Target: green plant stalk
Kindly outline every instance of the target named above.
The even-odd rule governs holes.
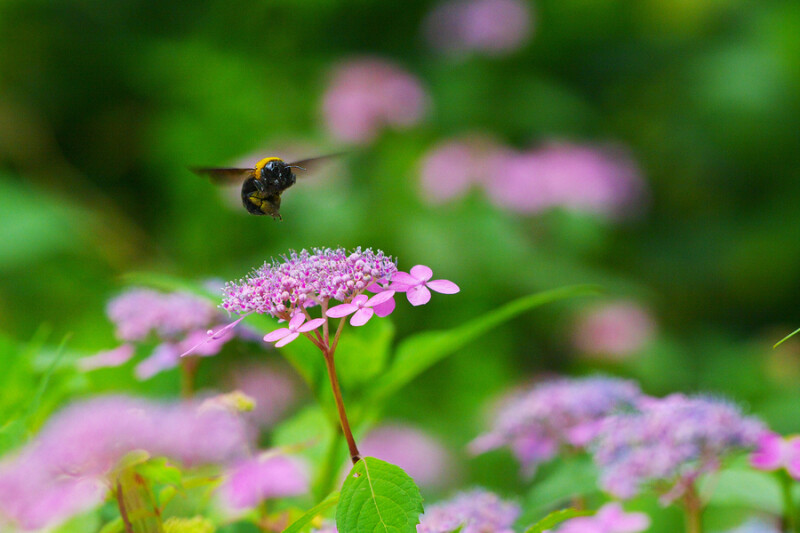
[[[195,380],[198,368],[199,361],[198,357],[193,356],[191,357],[185,357],[181,358],[179,363],[181,383],[181,396],[185,399],[191,398],[194,394],[195,384]]]
[[[156,505],[148,483],[132,466],[119,471],[116,477],[114,493],[123,523],[125,533],[163,533],[164,531],[159,509]]]
[[[693,483],[687,489],[683,499],[684,505],[686,529],[686,533],[703,533],[703,528],[702,520],[703,506],[702,501]]]
[[[794,533],[798,532],[798,528],[796,510],[792,493],[793,480],[785,470],[780,470],[778,475],[781,485],[781,489],[783,500],[783,507],[782,530],[789,533]]]
[[[340,420],[342,431],[347,442],[351,460],[354,465],[361,459],[360,453],[354,439],[347,416],[335,368],[333,351],[329,349],[324,351],[324,356],[329,377]]]

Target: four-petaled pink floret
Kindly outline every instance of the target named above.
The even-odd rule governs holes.
[[[430,290],[444,294],[454,294],[459,292],[460,288],[454,283],[448,280],[437,280],[429,281],[433,274],[429,267],[422,265],[416,265],[410,269],[410,273],[400,272],[395,273],[392,279],[391,288],[398,292],[405,292],[410,303],[415,306],[423,305],[430,301],[431,295]]]
[[[349,303],[338,305],[330,309],[326,313],[327,316],[333,318],[341,318],[353,314],[350,320],[350,324],[354,326],[361,326],[367,323],[374,314],[380,315],[375,308],[388,301],[393,298],[395,290],[385,290],[370,298],[366,295],[362,294],[357,296]]]
[[[306,317],[302,312],[297,312],[290,320],[288,324],[289,328],[281,328],[273,331],[264,336],[264,342],[276,342],[275,347],[282,347],[296,339],[300,334],[309,332],[321,326],[326,320],[322,318],[313,319],[306,323],[305,321]]]

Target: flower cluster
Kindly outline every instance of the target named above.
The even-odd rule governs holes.
[[[276,452],[264,452],[258,456],[244,460],[235,465],[228,471],[220,491],[220,496],[225,507],[233,511],[256,508],[262,501],[268,499],[301,495],[307,493],[309,489],[309,478],[306,464],[295,458]]]
[[[459,54],[473,52],[483,52],[490,55],[503,55],[517,50],[527,42],[532,31],[533,17],[528,4],[521,0],[450,0],[437,5],[426,19],[424,26],[425,36],[432,47],[445,53]]]
[[[177,366],[181,354],[202,342],[202,347],[194,351],[195,355],[208,356],[217,354],[233,335],[226,331],[207,342],[209,330],[213,331],[226,321],[224,315],[207,300],[192,294],[180,292],[164,293],[149,289],[133,288],[110,300],[106,312],[115,326],[116,336],[126,344],[112,350],[104,351],[78,361],[78,367],[85,371],[114,366],[120,366],[133,357],[135,351],[133,343],[145,341],[152,336],[161,341],[149,356],[138,364],[134,370],[136,377],[143,380]]]
[[[574,330],[573,341],[576,348],[587,357],[614,360],[622,360],[640,351],[653,337],[655,330],[655,325],[653,319],[647,311],[636,303],[627,301],[616,301],[590,309],[579,316]]]
[[[644,513],[625,513],[620,503],[613,502],[607,504],[600,508],[594,516],[574,518],[565,522],[557,529],[557,533],[639,533],[649,528],[651,519]]]
[[[36,440],[20,451],[17,456],[0,463],[0,515],[12,520],[23,529],[35,529],[54,524],[76,513],[87,510],[101,503],[109,482],[108,477],[124,456],[135,450],[144,450],[152,456],[166,457],[188,467],[204,464],[219,464],[244,456],[247,449],[246,430],[240,418],[229,410],[190,403],[162,404],[126,397],[103,397],[73,405],[56,415],[40,433]]]
[[[533,214],[555,207],[595,214],[610,218],[617,218],[633,212],[644,195],[644,185],[638,169],[628,156],[622,150],[565,143],[549,143],[529,151],[517,151],[480,138],[476,137],[444,143],[433,149],[423,160],[421,168],[421,181],[425,195],[434,201],[444,201],[460,195],[472,185],[481,186],[493,202],[500,207],[525,214]]]
[[[490,531],[494,533],[513,533],[512,526],[520,512],[519,506],[514,503],[504,501],[493,493],[480,489],[470,491],[459,494],[447,501],[428,506],[423,514],[417,527],[417,533],[448,533],[459,529],[463,533],[478,533]]]
[[[793,436],[785,438],[778,434],[766,431],[759,439],[757,448],[750,457],[750,463],[754,468],[765,471],[774,471],[784,468],[793,479],[800,479],[800,436]]]
[[[404,128],[417,124],[423,117],[428,106],[428,97],[420,82],[412,75],[393,64],[383,60],[366,58],[353,60],[338,67],[324,96],[323,105],[324,118],[330,131],[337,139],[347,142],[366,143],[374,139],[384,127]]]
[[[765,430],[763,424],[757,419],[743,416],[738,407],[722,400],[705,397],[691,397],[675,394],[662,399],[651,398],[643,401],[636,412],[618,414],[607,418],[603,423],[594,446],[594,458],[601,471],[601,484],[604,489],[620,498],[630,498],[636,495],[644,484],[650,484],[662,493],[662,502],[668,503],[682,496],[700,475],[717,470],[722,459],[736,452],[741,452],[755,447]]]
[[[287,326],[268,333],[263,339],[267,342],[275,342],[278,348],[298,338],[300,334],[308,334],[326,323],[328,318],[342,318],[352,315],[349,321],[352,326],[363,326],[374,316],[385,317],[395,309],[394,295],[398,292],[405,292],[410,303],[415,306],[427,303],[431,296],[430,290],[446,294],[458,293],[458,286],[447,280],[431,280],[432,270],[425,265],[416,265],[407,273],[398,271],[395,262],[381,251],[363,250],[359,248],[349,254],[344,248],[330,249],[316,249],[293,252],[281,261],[266,263],[246,278],[226,285],[222,307],[229,312],[239,314],[241,318],[250,313],[268,314],[288,322]],[[321,317],[312,319],[307,311],[314,306],[322,306]],[[342,304],[330,307],[331,300]],[[369,298],[367,291],[377,294]],[[224,329],[232,327],[237,321]]]
[[[631,381],[607,377],[591,377],[580,379],[557,379],[537,384],[529,390],[514,394],[503,402],[494,420],[492,429],[472,442],[469,447],[473,453],[481,453],[503,446],[509,446],[529,473],[533,473],[538,464],[553,458],[561,447],[584,448],[596,434],[605,418],[616,411],[634,406],[643,397],[637,384]]]

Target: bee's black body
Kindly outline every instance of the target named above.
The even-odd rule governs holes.
[[[270,215],[276,218],[280,218],[279,210],[280,206],[280,196],[283,191],[295,184],[297,178],[289,166],[282,160],[276,158],[270,160],[262,166],[257,166],[254,172],[255,176],[247,178],[242,184],[241,195],[243,204],[249,213],[256,215]]]

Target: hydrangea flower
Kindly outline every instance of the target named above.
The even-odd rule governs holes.
[[[264,500],[269,499],[302,495],[309,491],[309,479],[307,465],[298,459],[276,452],[263,452],[259,456],[239,462],[228,471],[220,491],[220,496],[225,507],[235,511],[255,508]]]
[[[360,444],[360,449],[365,456],[376,457],[400,467],[410,475],[418,485],[425,487],[441,487],[446,484],[452,479],[454,472],[454,462],[452,456],[440,441],[427,433],[407,424],[395,423],[387,423],[372,429],[363,439]]]
[[[515,393],[503,401],[493,420],[493,426],[488,433],[481,435],[470,444],[470,450],[474,453],[481,453],[504,446],[509,446],[522,464],[528,474],[533,474],[538,465],[554,457],[560,448],[584,449],[599,430],[604,418],[617,411],[631,408],[643,397],[637,384],[631,381],[599,376],[578,379],[562,378],[536,384],[530,389]]]
[[[757,469],[767,471],[774,471],[782,468],[786,470],[793,479],[800,479],[800,436],[793,436],[785,438],[778,434],[770,432],[765,432],[758,438],[757,449],[750,455],[750,465]]]
[[[473,134],[462,138],[446,141],[435,146],[423,157],[420,166],[420,182],[424,200],[434,204],[438,204],[460,197],[472,186],[490,183],[492,174],[491,162],[495,155],[502,150],[494,140],[478,134]]]
[[[102,502],[110,481],[109,476],[125,455],[135,450],[146,450],[151,456],[166,457],[187,467],[205,464],[221,464],[244,456],[248,446],[244,424],[240,418],[228,410],[201,406],[197,403],[161,404],[133,398],[112,396],[98,398],[72,405],[54,416],[34,440],[15,455],[0,462],[0,514],[24,529],[37,529],[56,524],[75,514],[91,509]]]
[[[424,32],[428,41],[433,48],[446,53],[482,52],[489,55],[502,55],[518,50],[528,41],[532,32],[533,17],[528,3],[521,0],[451,0],[438,4],[429,15],[424,24]]]
[[[602,506],[594,516],[573,518],[565,522],[557,529],[557,533],[641,533],[650,527],[650,519],[645,513],[625,513],[621,505],[615,501]]]
[[[429,267],[422,265],[416,265],[410,269],[409,273],[401,272],[397,272],[392,281],[391,288],[398,292],[405,292],[410,303],[415,306],[423,305],[429,302],[431,297],[430,290],[444,294],[454,294],[459,292],[460,288],[453,282],[446,280],[430,280],[433,274]]]
[[[480,489],[461,493],[447,501],[428,506],[425,511],[420,517],[420,522],[417,526],[417,533],[449,533],[461,527],[461,533],[481,533],[485,532],[500,533],[513,533],[512,525],[519,515],[520,509],[517,504],[504,501],[493,493]]]
[[[616,414],[607,418],[603,423],[594,446],[594,459],[600,470],[601,487],[620,498],[627,499],[638,494],[643,485],[650,485],[662,494],[662,503],[667,504],[683,495],[702,474],[718,470],[722,460],[737,452],[743,452],[755,447],[764,430],[764,425],[757,419],[743,416],[738,407],[725,401],[707,397],[690,397],[677,394],[661,399],[649,399],[642,402],[636,412]]]
[[[361,294],[357,296],[350,302],[333,307],[326,312],[327,316],[333,318],[341,318],[353,314],[349,324],[355,326],[361,326],[367,323],[374,313],[381,316],[381,304],[385,303],[393,298],[395,290],[385,290],[370,298],[367,295]]]
[[[640,351],[654,337],[655,327],[653,319],[647,311],[634,302],[622,301],[616,301],[593,308],[579,316],[574,328],[573,342],[577,349],[589,357],[616,360],[624,359]]]
[[[302,312],[297,312],[289,321],[288,328],[281,328],[273,331],[265,335],[263,339],[266,342],[276,342],[275,347],[281,347],[296,339],[302,333],[306,333],[318,328],[326,321],[322,318],[313,319],[305,323],[306,317]]]
[[[412,126],[421,121],[429,105],[429,98],[418,79],[399,67],[385,60],[370,58],[363,58],[350,61],[338,67],[334,72],[323,99],[323,113],[328,129],[334,137],[345,142],[366,143],[374,139],[382,129],[387,127],[402,128]]]
[[[163,371],[176,367],[182,354],[194,346],[199,346],[193,353],[199,356],[211,356],[217,354],[227,342],[234,337],[228,329],[208,339],[208,329],[213,331],[226,321],[224,315],[207,300],[188,293],[164,293],[148,289],[135,288],[124,292],[110,301],[107,307],[107,314],[115,326],[116,337],[127,343],[113,350],[101,352],[93,356],[80,359],[77,363],[78,367],[86,371],[125,364],[134,354],[134,344],[154,338],[160,341],[149,356],[136,366],[134,372],[138,379],[145,380]]]

